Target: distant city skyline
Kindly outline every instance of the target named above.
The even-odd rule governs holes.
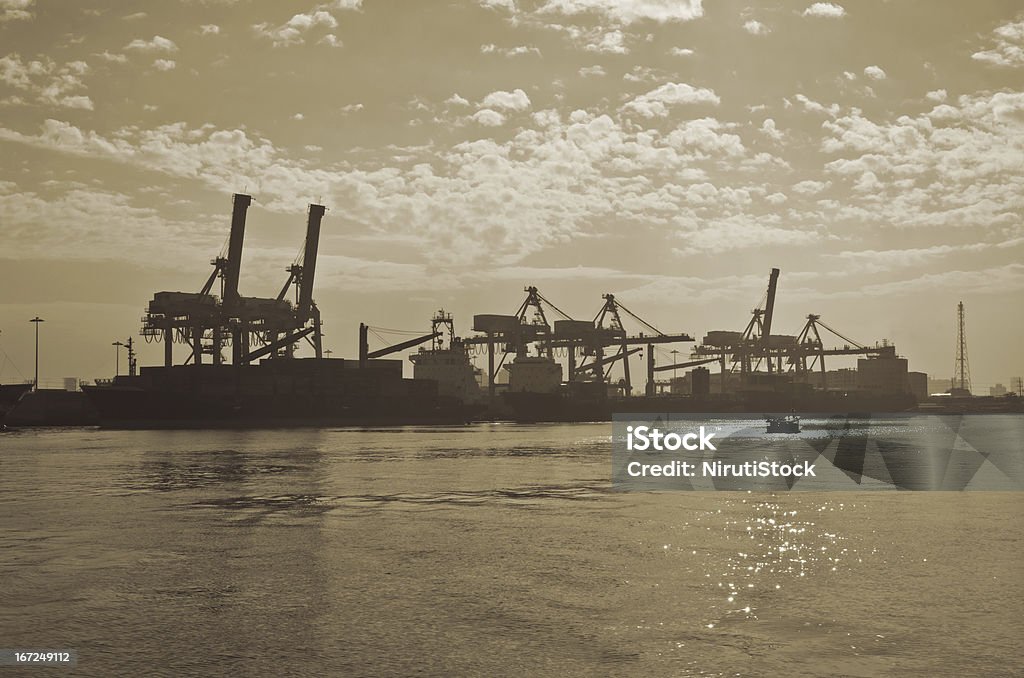
[[[337,357],[355,357],[358,323],[426,331],[433,311],[444,306],[468,335],[473,313],[513,313],[530,284],[576,318],[593,318],[608,291],[663,330],[688,332],[698,340],[710,330],[743,330],[774,266],[782,269],[773,332],[795,335],[810,312],[864,345],[890,340],[915,370],[943,380],[953,376],[957,302],[964,301],[972,384],[977,395],[1024,373],[1024,70],[1024,15],[1018,2],[930,3],[781,2],[754,8],[739,2],[645,0],[463,0],[459,2],[204,0],[103,4],[0,0],[0,349],[0,382],[33,378],[33,316],[40,316],[40,381],[113,375],[115,342],[136,337],[141,365],[160,364],[161,348],[138,338],[139,320],[154,291],[198,291],[227,239],[232,192],[253,194],[240,279],[243,295],[275,296],[301,246],[307,203],[326,204],[315,297],[324,317],[325,346]]]

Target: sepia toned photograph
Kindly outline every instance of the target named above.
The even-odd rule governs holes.
[[[0,677],[54,673],[89,676],[1014,676],[1024,667],[1024,525],[1024,8],[1016,1],[409,0],[0,0]]]

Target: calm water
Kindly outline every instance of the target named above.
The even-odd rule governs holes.
[[[747,676],[1020,675],[1024,658],[1024,493],[621,493],[610,490],[609,424],[530,426],[502,425],[377,431],[151,432],[40,430],[0,435],[0,647],[72,647],[80,653],[76,675],[141,675],[565,675]]]

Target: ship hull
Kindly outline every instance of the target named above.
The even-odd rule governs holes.
[[[804,393],[798,396],[772,393],[751,393],[722,395],[709,395],[700,397],[673,395],[641,396],[613,398],[574,398],[565,393],[523,393],[503,393],[504,404],[512,419],[521,422],[580,422],[611,421],[615,414],[646,413],[767,414],[808,413],[831,414],[874,413],[900,413],[913,409],[917,401],[909,394],[850,394]]]
[[[402,379],[399,365],[397,373],[388,366],[360,370],[344,366],[340,360],[295,360],[249,366],[213,365],[144,368],[140,377],[121,377],[109,384],[82,387],[98,413],[100,425],[109,428],[154,429],[177,428],[265,428],[355,426],[389,426],[466,423],[471,415],[460,401],[438,396],[435,381]]]

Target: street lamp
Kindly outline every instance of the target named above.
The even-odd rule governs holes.
[[[115,377],[119,375],[119,354],[120,348],[125,346],[124,342],[116,341],[111,343],[111,345],[115,346]]]
[[[33,385],[33,390],[38,392],[39,370],[39,324],[45,321],[37,316],[29,321],[35,324],[35,375]]]

